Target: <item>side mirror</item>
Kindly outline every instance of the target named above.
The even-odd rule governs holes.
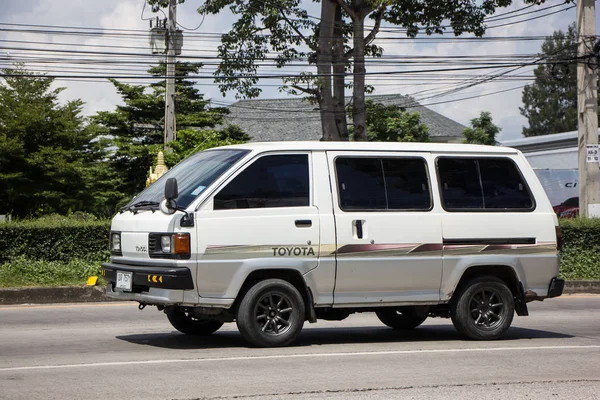
[[[168,200],[168,201],[176,199],[178,196],[178,187],[176,178],[168,178],[165,184],[164,198]]]
[[[177,203],[175,199],[178,197],[178,187],[176,178],[168,178],[165,184],[164,195],[165,198],[161,201],[159,207],[162,212],[168,215],[174,214],[177,210]]]

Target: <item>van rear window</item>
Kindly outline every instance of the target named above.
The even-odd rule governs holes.
[[[534,202],[527,186],[515,163],[511,160],[506,158],[456,158],[445,157],[437,159],[437,167],[441,188],[442,204],[447,211],[478,210],[515,210],[528,211],[534,209]]]

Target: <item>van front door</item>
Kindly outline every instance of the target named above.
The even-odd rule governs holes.
[[[337,241],[336,261],[337,269],[334,302],[335,306],[349,306],[367,303],[388,304],[400,304],[404,302],[439,302],[439,292],[442,273],[442,233],[438,205],[434,205],[432,194],[438,185],[430,177],[431,156],[427,153],[349,152],[327,152],[332,185]]]
[[[304,274],[317,267],[319,254],[319,209],[313,205],[313,195],[311,187],[312,166],[310,153],[293,152],[262,155],[254,160],[245,168],[223,185],[214,196],[197,214],[198,260],[197,284],[200,297],[235,298],[246,277],[254,271],[268,269],[286,269],[299,271]]]

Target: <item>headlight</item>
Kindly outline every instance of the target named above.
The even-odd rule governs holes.
[[[161,236],[161,249],[163,253],[170,253],[171,251],[171,236]]]
[[[121,254],[122,249],[121,248],[121,238],[120,233],[118,233],[112,232],[110,236],[110,251],[113,253],[117,254]]]
[[[153,258],[189,259],[191,254],[191,245],[189,233],[150,233],[148,242],[149,244],[149,256]]]

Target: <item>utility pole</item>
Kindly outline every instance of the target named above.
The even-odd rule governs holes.
[[[600,171],[598,141],[598,116],[597,93],[597,64],[594,47],[596,41],[595,0],[577,0],[577,26],[579,43],[577,72],[578,106],[579,186],[579,209],[581,217],[600,217]]]
[[[166,81],[165,104],[164,142],[166,151],[169,143],[175,140],[176,125],[175,114],[175,74],[176,52],[176,6],[177,0],[169,0],[169,4],[167,33]]]

